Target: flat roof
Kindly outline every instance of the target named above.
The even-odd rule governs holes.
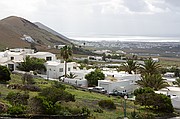
[[[44,55],[51,54],[52,55],[54,53],[46,52],[36,52],[38,53],[30,54],[28,55]]]

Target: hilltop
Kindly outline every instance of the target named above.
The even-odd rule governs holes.
[[[37,25],[23,18],[14,16],[11,16],[4,19],[0,20],[0,48],[1,50],[7,47],[11,48],[20,47],[30,47],[30,43],[34,42],[38,48],[39,49],[43,49],[49,47],[47,46],[52,46],[56,44],[71,44],[71,43],[68,39],[61,35],[54,34],[41,28]]]

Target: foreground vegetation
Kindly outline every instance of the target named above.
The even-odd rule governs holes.
[[[64,84],[54,81],[44,80],[46,79],[36,78],[32,79],[29,84],[28,81],[24,82],[25,79],[23,75],[11,74],[11,80],[4,84],[0,84],[1,95],[0,100],[0,109],[1,115],[25,115],[42,114],[46,114],[50,115],[54,114],[61,115],[70,115],[87,114],[89,119],[116,119],[119,117],[123,117],[124,113],[123,108],[124,110],[124,99],[120,97],[113,97],[80,89],[76,87]],[[132,117],[134,113],[140,117],[145,118],[150,115],[152,117],[165,115],[161,112],[155,113],[150,108],[145,110],[144,106],[135,105],[133,101],[127,101],[127,113],[128,117]],[[29,85],[34,86],[33,90],[30,88],[20,88],[25,85]]]

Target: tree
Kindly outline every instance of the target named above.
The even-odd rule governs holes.
[[[180,77],[180,69],[178,69],[177,66],[174,72],[174,76],[176,77]]]
[[[61,55],[65,62],[65,78],[67,75],[67,60],[68,60],[71,55],[72,57],[72,49],[68,46],[67,45],[65,46],[62,48],[61,47],[60,54]]]
[[[165,95],[161,94],[157,94],[152,90],[154,89],[148,88],[141,88],[137,89],[134,91],[135,97],[136,95],[135,102],[143,106],[145,106],[145,108],[150,108],[154,110],[159,112],[163,112],[172,113],[174,109],[173,108],[171,101],[171,99]]]
[[[39,71],[43,70],[46,71],[46,69],[45,64],[44,66],[45,60],[44,59],[34,58],[35,57],[30,58],[30,56],[27,56],[24,60],[24,62],[19,63],[19,66],[17,68],[20,70],[29,72],[30,71]]]
[[[1,66],[0,64],[0,81],[2,81],[2,82],[11,80],[10,73],[9,69],[5,66]]]
[[[85,79],[86,78],[88,82],[88,86],[97,86],[98,84],[98,80],[104,80],[105,78],[105,74],[104,76],[103,71],[102,73],[100,69],[96,69],[96,70],[89,73],[90,74],[85,75]]]
[[[73,79],[77,77],[78,76],[73,73],[71,71],[70,74],[67,74],[67,78],[72,78]]]
[[[155,90],[161,90],[159,89],[164,88],[168,86],[168,84],[165,80],[165,78],[164,80],[160,74],[151,74],[153,75],[149,74],[144,74],[146,75],[142,75],[141,80],[136,81],[136,83],[142,87],[149,87]]]
[[[33,84],[34,83],[33,76],[31,74],[27,73],[25,73],[22,77],[22,83],[25,84]]]
[[[148,58],[150,59],[144,61],[144,64],[141,65],[140,70],[141,74],[158,74],[159,73],[158,70],[161,66],[160,67],[160,63],[159,65],[158,63],[153,61],[152,58]]]
[[[125,63],[123,63],[123,69],[130,74],[132,74],[132,71],[136,72],[136,70],[138,67],[137,63],[133,60],[127,60],[127,62]]]

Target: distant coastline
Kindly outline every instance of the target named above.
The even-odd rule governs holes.
[[[116,41],[123,42],[180,42],[180,37],[159,37],[143,36],[81,36],[83,37],[79,36],[81,37],[68,37],[71,39],[83,41],[91,41],[95,42],[96,40],[96,42],[107,41],[114,41],[118,42]]]

